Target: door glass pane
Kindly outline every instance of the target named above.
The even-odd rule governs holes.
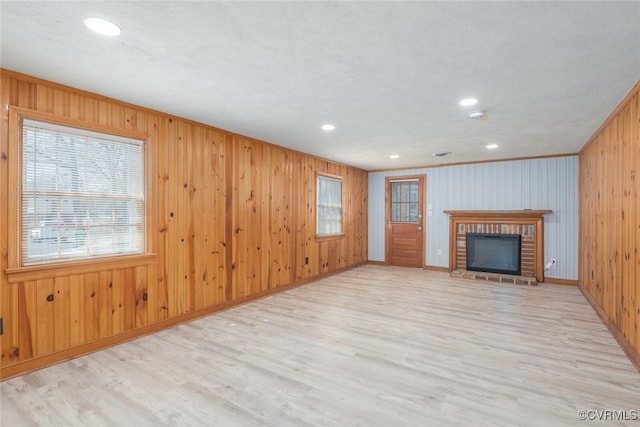
[[[418,180],[414,181],[407,181],[391,182],[391,222],[417,223],[419,221],[418,190],[419,192]]]

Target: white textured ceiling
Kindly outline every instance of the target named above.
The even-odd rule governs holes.
[[[0,66],[201,122],[366,169],[377,169],[578,152],[640,76],[640,2],[124,2],[0,2]],[[122,27],[122,36],[107,39],[88,31],[81,22],[88,16],[106,17]],[[488,112],[488,121],[472,121],[457,101],[468,95],[481,100],[477,108]],[[329,121],[338,128],[328,135],[319,128]],[[440,160],[430,154],[439,151],[453,152]],[[487,143],[500,144],[495,152],[484,149]],[[393,153],[401,155],[396,161],[388,157]]]

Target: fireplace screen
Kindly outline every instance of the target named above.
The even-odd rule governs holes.
[[[520,275],[521,269],[520,258],[521,260],[521,236],[518,234],[491,234],[467,233],[466,240],[467,270],[507,274]]]

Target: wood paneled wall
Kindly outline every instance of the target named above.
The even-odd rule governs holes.
[[[640,81],[631,91],[579,155],[579,182],[580,212],[579,279],[581,288],[640,370],[640,200],[639,196],[640,176]]]
[[[4,323],[4,332],[0,337],[2,377],[7,377],[253,298],[326,274],[367,262],[367,172],[196,123],[4,70],[0,73],[2,116],[0,135],[0,314]],[[7,104],[115,129],[127,129],[148,134],[150,147],[146,166],[151,168],[152,181],[147,192],[151,205],[147,216],[152,232],[147,237],[150,256],[134,258],[126,262],[78,264],[78,268],[46,269],[36,273],[7,275],[9,245],[8,230],[7,205],[18,200],[8,200],[9,163],[18,161],[9,150]],[[343,176],[345,232],[343,237],[315,239],[315,184],[317,171]]]

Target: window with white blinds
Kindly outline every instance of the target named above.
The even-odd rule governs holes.
[[[317,178],[317,235],[321,236],[323,235],[342,234],[342,181],[340,178],[318,175]]]
[[[143,141],[47,123],[24,118],[22,124],[22,200],[21,215],[22,265],[28,265],[129,254],[144,253],[144,202]]]

